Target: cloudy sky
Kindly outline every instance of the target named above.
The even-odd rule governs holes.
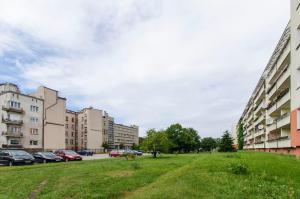
[[[289,1],[285,0],[137,0],[50,0],[40,1],[0,0],[0,82],[16,82],[24,92],[31,92],[39,85],[44,85],[60,91],[61,96],[67,97],[68,108],[76,110],[89,106],[106,110],[119,122],[139,125],[143,136],[148,128],[163,128],[173,123],[179,122],[186,126],[196,128],[202,137],[209,136],[218,137],[226,129],[230,130],[233,123],[237,121],[280,37],[289,19]]]

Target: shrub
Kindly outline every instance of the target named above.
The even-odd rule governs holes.
[[[238,154],[227,154],[223,157],[230,158],[234,158],[241,159],[241,156]]]
[[[135,162],[131,164],[131,167],[135,170],[137,170],[141,168],[141,166],[136,162]]]
[[[127,159],[125,160],[135,160],[136,156],[135,154],[123,154],[125,155],[121,155]]]
[[[228,166],[228,168],[229,172],[230,172],[236,175],[244,175],[248,173],[248,166],[246,164],[242,163],[238,162],[240,163],[230,163]]]

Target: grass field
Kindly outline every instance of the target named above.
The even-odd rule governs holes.
[[[79,162],[73,162],[54,164],[39,165],[20,167],[0,167],[0,198],[77,198],[155,198],[159,199],[170,198],[240,198],[300,198],[300,162],[294,158],[296,157],[263,153],[247,152],[242,152],[231,154],[223,154],[219,153],[211,154],[169,155],[165,155],[157,159],[147,158],[143,158],[133,161],[127,161],[121,158]],[[229,164],[236,165],[240,163],[247,166],[248,170],[246,174],[234,174],[228,167]]]

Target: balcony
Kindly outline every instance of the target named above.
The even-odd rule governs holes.
[[[21,149],[24,147],[22,145],[16,144],[2,144],[2,148],[9,149]]]
[[[281,108],[283,106],[291,99],[290,95],[290,91],[289,91],[281,97],[278,101],[277,104],[277,108]]]
[[[289,78],[291,73],[290,68],[287,68],[285,72],[283,72],[281,76],[277,81],[277,88],[280,88],[283,83],[287,81],[285,80],[289,80],[287,79]]]
[[[23,121],[21,120],[12,120],[8,118],[2,118],[2,122],[9,125],[22,125],[23,123]]]
[[[267,114],[270,115],[277,110],[277,104],[275,103],[267,110]]]
[[[270,133],[271,132],[277,129],[277,124],[275,120],[272,124],[268,125],[267,129]]]
[[[280,137],[276,139],[268,140],[267,148],[284,148],[291,147],[291,141],[289,136],[284,136],[286,137]]]
[[[254,148],[265,148],[265,142],[261,141],[260,142],[256,142],[254,146],[256,147]]]
[[[23,133],[17,132],[3,132],[2,135],[8,137],[20,138],[23,137]]]
[[[266,132],[266,130],[265,129],[261,129],[257,132],[257,136],[260,136],[265,134]]]
[[[24,112],[23,108],[17,108],[9,106],[2,106],[2,110],[9,112],[12,112],[19,113],[23,114]]]
[[[281,116],[281,117],[277,119],[277,128],[281,128],[289,125],[290,123],[290,115],[291,114],[287,113]]]

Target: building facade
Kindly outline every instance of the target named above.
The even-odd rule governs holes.
[[[135,125],[129,126],[128,126],[120,124],[114,124],[114,148],[120,149],[125,148],[123,149],[128,149],[132,147],[134,145],[138,145],[139,143],[139,130],[138,126],[133,126]]]
[[[43,120],[44,134],[43,138],[44,146],[44,150],[51,151],[59,149],[66,149],[65,140],[65,133],[66,103],[66,99],[59,96],[58,91],[42,86],[40,86],[35,93],[31,95],[43,100],[44,100],[44,116]]]
[[[23,148],[29,150],[41,150],[43,147],[43,109],[44,101],[35,97],[27,95],[21,93],[17,85],[8,83],[4,84],[0,84],[0,105],[1,107],[0,112],[1,116],[0,127],[0,148]]]
[[[78,134],[78,114],[75,112],[68,110],[66,112],[66,116],[65,133],[65,141],[66,149],[71,150],[78,150],[77,146],[78,144],[78,138],[77,140]]]
[[[244,149],[248,149],[272,152],[278,152],[296,154],[300,155],[300,67],[300,2],[297,0],[291,0],[291,18],[270,59],[240,119],[244,127]]]

